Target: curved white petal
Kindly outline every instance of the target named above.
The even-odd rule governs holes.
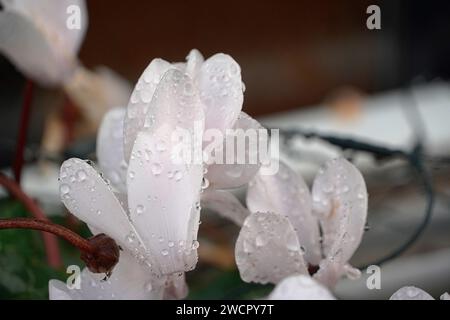
[[[176,134],[182,132],[191,135],[195,126],[199,126],[200,140],[203,129],[204,120],[203,111],[189,77],[176,70],[169,70],[159,84],[152,103],[156,108],[148,113],[152,123],[148,130],[140,132],[137,137],[130,159],[127,178],[128,190],[128,200],[131,220],[147,246],[149,257],[156,273],[165,274],[179,273],[193,269],[197,261],[197,234],[199,221],[200,193],[203,174],[202,162],[191,162],[184,158],[177,159],[177,148],[181,145]],[[192,153],[192,145],[188,144],[188,153]]]
[[[391,296],[389,300],[435,300],[433,297],[423,290],[419,288],[412,286],[406,286],[398,290]]]
[[[115,188],[122,193],[126,193],[126,183],[127,163],[125,162],[123,148],[123,124],[126,111],[124,108],[116,108],[109,111],[104,117],[98,132],[97,141],[97,155],[99,166],[108,179]]]
[[[196,80],[201,100],[205,108],[205,128],[211,128],[218,129],[224,132],[226,128],[231,128],[234,124],[242,108],[243,98],[241,71],[240,67],[232,57],[222,53],[218,53],[206,60],[202,65],[200,71]]]
[[[303,259],[303,253],[295,232],[292,226],[287,218],[278,214],[267,212],[257,212],[250,215],[245,221],[237,239],[235,251],[236,261],[242,280],[246,282],[267,283],[277,283],[286,277],[295,274],[307,274],[308,272]]]
[[[124,145],[125,159],[128,161],[130,157],[133,146],[138,133],[139,132],[144,129],[145,118],[156,89],[162,77],[173,66],[168,62],[161,59],[153,59],[151,62],[141,75],[132,93],[128,104],[124,127]]]
[[[326,261],[322,261],[317,277],[322,283],[326,283],[330,286],[334,285],[344,271],[344,267],[359,245],[361,241],[366,221],[368,200],[366,186],[363,177],[357,168],[349,162],[341,157],[327,162],[324,167],[320,170],[314,181],[312,192],[313,200],[313,209],[319,219],[323,234],[323,249],[326,257]]]
[[[201,197],[201,203],[203,208],[209,209],[234,222],[236,225],[241,226],[244,222],[247,217],[250,213],[233,194],[227,191],[212,190],[208,190],[203,193]]]
[[[204,58],[200,51],[196,49],[192,49],[189,53],[186,58],[187,61],[186,66],[186,71],[185,71],[193,80],[199,73],[202,65],[204,61]]]
[[[128,240],[130,234],[134,234],[134,229],[129,220],[127,215],[118,201],[110,187],[88,163],[82,160],[73,158],[65,161],[61,167],[60,174],[60,194],[62,201],[70,212],[93,228],[106,234],[112,238],[123,247],[133,251],[136,246]]]
[[[284,279],[278,284],[271,293],[268,298],[270,300],[335,300],[335,298],[329,290],[325,287],[319,283],[313,280],[310,276],[300,275],[294,275],[296,276],[291,276]]]
[[[444,293],[440,296],[440,300],[450,300],[450,294],[446,292]]]
[[[302,177],[281,161],[280,160],[278,172],[274,175],[263,175],[260,171],[250,183],[247,192],[247,207],[251,212],[262,211],[271,211],[287,217],[292,225],[299,239],[300,244],[304,248],[306,261],[314,265],[318,264],[321,258],[319,236],[319,227],[317,219],[313,215],[311,209],[311,197],[307,186]]]
[[[149,300],[162,299],[164,294],[165,286],[165,278],[158,279],[151,276],[147,268],[143,267],[133,256],[126,252],[121,252],[120,260],[114,269],[111,276],[106,279],[104,274],[96,274],[92,273],[86,268],[81,272],[80,289],[73,288],[69,289],[65,283],[55,280],[49,281],[49,294],[51,300],[65,300],[69,299],[74,300]]]
[[[207,177],[210,183],[211,188],[220,189],[227,189],[239,187],[249,182],[255,175],[258,171],[261,165],[261,157],[257,157],[261,144],[268,144],[268,138],[267,130],[260,125],[260,123],[243,112],[241,112],[231,131],[227,130],[224,141],[221,145],[220,151],[222,163],[213,163],[208,166]],[[232,150],[233,156],[228,156],[234,160],[228,165],[226,160],[227,156],[227,150]],[[237,148],[227,148],[227,145],[233,145]],[[209,146],[205,146],[205,152]],[[267,145],[266,147],[261,150],[267,150]],[[242,148],[238,147],[242,144]]]
[[[84,0],[61,0],[57,1],[47,0],[36,1],[32,0],[18,0],[8,1],[2,0],[4,10],[0,12],[0,51],[4,54],[26,75],[43,85],[58,85],[70,76],[76,65],[76,55],[84,37],[87,25],[87,13]],[[80,29],[70,29],[65,26],[68,18],[67,9],[70,5],[76,5],[80,8],[81,24]]]

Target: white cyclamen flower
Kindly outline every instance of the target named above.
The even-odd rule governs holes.
[[[122,249],[118,265],[114,269],[111,277],[106,283],[100,280],[106,276],[93,274],[85,268],[81,278],[81,290],[69,289],[64,284],[54,281],[50,282],[51,297],[62,298],[66,295],[73,298],[77,298],[159,299],[165,297],[182,297],[187,293],[184,281],[184,272],[193,269],[197,261],[197,250],[198,210],[195,205],[200,188],[201,172],[187,168],[184,177],[185,181],[183,190],[155,181],[144,181],[148,176],[140,171],[129,183],[128,201],[120,194],[115,194],[107,182],[87,162],[77,159],[69,159],[62,164],[60,175],[60,192],[62,200],[70,212],[86,223],[94,234],[103,233],[114,239]],[[163,191],[150,194],[155,188],[151,186],[156,186]],[[170,194],[171,189],[178,191],[176,197]],[[154,222],[155,226],[148,228],[147,222]],[[160,208],[159,203],[164,203],[165,209]],[[140,179],[139,174],[143,175]]]
[[[340,158],[328,162],[319,172],[314,181],[311,195],[302,177],[281,162],[278,173],[272,176],[258,174],[249,185],[247,196],[247,206],[252,214],[245,220],[236,244],[236,260],[242,279],[247,282],[276,283],[293,274],[308,274],[308,264],[319,265],[319,271],[313,276],[316,280],[332,288],[343,274],[357,276],[359,271],[348,265],[348,261],[359,245],[364,231],[367,212],[367,193],[364,179],[358,170],[345,159]],[[322,242],[319,238],[319,223],[322,230]]]
[[[21,72],[40,84],[50,86],[60,85],[71,77],[77,65],[77,54],[85,35],[87,24],[87,12],[84,0],[0,0],[3,9],[0,13],[0,52],[9,58]],[[71,6],[79,7],[80,17],[80,28],[68,29],[67,24],[70,14],[67,9]]]
[[[201,164],[175,164],[170,157],[170,145],[166,145],[162,149],[161,140],[169,141],[167,137],[178,125],[191,129],[193,121],[202,122],[203,111],[199,104],[195,102],[197,95],[184,95],[183,87],[192,81],[177,70],[170,70],[161,81],[159,95],[166,108],[156,122],[152,132],[146,130],[139,133],[132,151],[136,156],[131,157],[128,166],[126,194],[121,193],[115,194],[109,186],[96,172],[93,168],[83,161],[76,159],[66,161],[61,168],[61,198],[71,212],[90,226],[96,232],[102,232],[114,239],[145,269],[150,279],[182,273],[194,268],[197,261],[197,235],[199,220],[199,200],[203,171]],[[182,99],[193,107],[189,110],[183,108]],[[166,173],[174,171],[176,178],[170,179]],[[175,115],[180,112],[184,114],[180,121]],[[127,282],[127,276],[117,279]],[[175,87],[180,89],[172,91]]]
[[[99,163],[104,171],[118,189],[123,191],[126,183],[124,172],[132,155],[133,147],[140,132],[153,132],[158,125],[157,118],[163,119],[167,104],[172,102],[175,98],[168,88],[160,85],[163,76],[170,70],[177,70],[176,75],[183,75],[192,80],[182,88],[183,94],[194,95],[198,98],[181,102],[185,106],[182,110],[185,117],[194,112],[192,103],[198,104],[202,109],[204,116],[204,129],[216,129],[223,133],[225,139],[232,138],[226,135],[226,129],[263,129],[259,123],[243,112],[241,112],[243,100],[243,87],[240,68],[234,59],[228,55],[220,53],[213,56],[205,61],[199,51],[194,49],[188,54],[186,63],[170,63],[161,59],[154,59],[145,70],[139,79],[133,91],[123,121],[120,117],[118,111],[111,111],[114,115],[105,117],[101,129],[104,133],[99,136],[98,144],[112,147],[98,149]],[[205,168],[205,177],[210,189],[225,189],[238,187],[247,183],[259,170],[260,164],[211,164]],[[182,119],[182,114],[172,114],[172,116]],[[115,159],[122,156],[118,149],[123,150],[123,158]],[[122,128],[124,133],[123,138],[119,137]],[[117,155],[111,156],[114,151]],[[123,147],[118,145],[123,142]]]
[[[432,296],[423,290],[419,288],[412,286],[405,286],[396,291],[390,298],[390,300],[435,300]],[[440,300],[450,300],[450,295],[446,292],[440,296]]]

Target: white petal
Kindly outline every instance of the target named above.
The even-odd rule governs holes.
[[[390,298],[390,300],[435,300],[433,297],[423,290],[419,288],[412,286],[405,286],[407,287],[403,287],[395,292]]]
[[[192,49],[186,58],[187,61],[186,66],[186,73],[193,79],[199,74],[200,70],[201,67],[204,61],[204,58],[200,51],[196,49]]]
[[[69,290],[66,284],[61,281],[57,280],[50,280],[49,283],[49,299],[52,300],[76,300],[81,299],[81,298],[78,291]]]
[[[335,300],[335,298],[329,290],[318,282],[314,281],[311,277],[303,275],[298,275],[294,276],[291,276],[284,279],[279,283],[271,293],[268,298],[270,300]]]
[[[221,154],[223,155],[223,164],[215,163],[208,166],[207,177],[212,188],[221,189],[237,188],[249,182],[255,175],[258,171],[261,165],[261,158],[257,156],[260,149],[260,144],[269,142],[263,137],[267,137],[267,130],[262,127],[258,122],[242,111],[232,129],[239,130],[234,133],[230,132],[225,136],[225,140],[222,144]],[[226,147],[231,140],[235,146],[239,145],[239,139],[246,150],[236,151],[233,147],[234,159],[233,164],[226,164]],[[241,164],[237,161],[243,155],[239,155],[238,152],[243,152],[245,163]],[[266,148],[262,150],[267,150],[267,146]]]
[[[312,192],[313,200],[313,209],[319,219],[323,233],[323,248],[327,261],[321,262],[321,266],[316,278],[330,286],[334,285],[344,271],[344,267],[359,245],[361,241],[366,221],[368,200],[366,186],[363,177],[356,167],[342,157],[328,162],[319,172],[314,181]]]
[[[100,168],[114,187],[119,191],[126,194],[126,174],[127,164],[124,159],[123,144],[123,124],[126,111],[124,108],[116,108],[109,111],[104,117],[98,132],[97,141],[97,156]]]
[[[311,197],[307,186],[302,177],[280,161],[278,172],[274,175],[263,175],[260,171],[250,183],[247,192],[247,207],[251,212],[262,211],[270,211],[288,217],[299,239],[300,244],[304,248],[306,261],[314,265],[318,264],[321,258],[319,236],[319,227],[317,219],[312,215],[311,208]]]
[[[225,54],[219,53],[209,58],[202,64],[200,72],[196,80],[200,95],[201,100],[205,108],[206,122],[205,124],[206,128],[220,129],[224,133],[226,128],[231,128],[234,124],[242,108],[243,98],[241,72],[240,67],[232,57]]]
[[[235,251],[236,261],[242,280],[246,282],[267,283],[277,283],[286,277],[295,274],[308,274],[303,258],[303,254],[295,232],[288,219],[281,215],[268,212],[258,212],[252,214],[246,219],[237,239]]]
[[[161,59],[154,59],[143,72],[138,81],[131,95],[127,110],[127,114],[124,125],[124,145],[125,159],[128,161],[138,132],[144,128],[145,120],[145,115],[146,115],[157,86],[159,83],[162,77],[172,66],[169,62]]]
[[[189,77],[176,70],[170,70],[164,76],[159,85],[152,103],[156,108],[150,111],[148,115],[153,122],[147,131],[143,131],[138,134],[130,159],[127,181],[128,187],[128,200],[130,211],[130,217],[140,234],[149,251],[149,255],[155,272],[163,274],[169,274],[187,271],[195,267],[197,259],[197,234],[199,221],[200,193],[203,174],[202,162],[190,162],[185,159],[176,159],[177,148],[180,144],[178,140],[174,138],[174,133],[180,129],[186,130],[190,136],[195,126],[199,129],[200,141],[204,124],[203,111]],[[192,144],[188,150],[192,153]]]
[[[185,273],[182,273],[178,274],[174,274],[167,277],[167,279],[164,294],[164,299],[167,300],[174,300],[183,299],[187,297],[189,291],[188,288],[185,278]]]
[[[247,217],[250,213],[233,194],[227,191],[209,190],[202,193],[201,200],[202,208],[209,209],[234,222],[236,225],[241,226],[244,222]]]
[[[109,186],[89,164],[79,159],[69,159],[62,164],[60,172],[60,194],[62,201],[70,212],[78,218],[95,229],[104,233],[111,237],[123,247],[133,250],[135,246],[126,238],[135,231],[118,200]]]
[[[0,13],[0,51],[4,54],[26,75],[43,85],[57,85],[69,77],[77,64],[76,55],[85,34],[87,23],[87,14],[84,1],[70,0],[53,1],[47,0],[38,1],[30,0],[2,1],[4,8]],[[81,10],[81,29],[70,29],[66,27],[66,21],[68,17],[66,10],[72,4],[78,5]]]
[[[82,271],[81,276],[80,289],[69,289],[66,284],[60,281],[51,280],[49,284],[50,290],[50,299],[55,300],[60,300],[68,297],[78,300],[149,300],[162,299],[165,288],[165,278],[159,279],[152,277],[147,268],[143,267],[135,258],[125,251],[121,253],[119,262],[115,267],[111,276],[107,280],[104,274],[95,274],[90,272],[87,268]]]
[[[450,294],[446,292],[440,296],[440,300],[450,300]]]

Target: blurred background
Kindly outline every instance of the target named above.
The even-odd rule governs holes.
[[[450,3],[446,1],[272,1],[129,1],[91,0],[87,2],[89,16],[89,28],[79,56],[83,64],[90,69],[105,66],[113,70],[121,80],[132,87],[146,66],[155,56],[171,61],[183,61],[190,49],[197,48],[207,57],[218,52],[228,53],[240,64],[245,85],[244,111],[270,127],[304,129],[358,139],[376,144],[409,151],[420,142],[428,159],[424,165],[433,177],[435,203],[432,220],[418,240],[401,257],[383,265],[382,290],[367,290],[364,280],[340,282],[336,294],[342,298],[386,298],[403,285],[418,285],[437,297],[450,289],[450,186],[449,182],[450,128]],[[28,140],[23,186],[58,222],[67,223],[58,195],[57,168],[61,161],[70,156],[95,159],[95,128],[87,128],[82,116],[60,90],[37,88]],[[357,266],[376,261],[404,243],[422,221],[428,199],[413,168],[405,159],[378,163],[371,154],[344,152],[363,170],[371,196],[368,232],[353,261]],[[271,288],[242,284],[234,267],[233,245],[238,229],[212,214],[204,216],[199,235],[203,238],[199,268],[190,274],[191,298],[231,298],[259,296]],[[6,58],[0,57],[0,165],[7,171],[13,160],[25,79]],[[11,248],[1,241],[4,233],[0,234],[0,297],[46,298],[46,283],[22,266],[20,249],[11,247],[16,233],[5,231],[10,236]],[[342,154],[340,149],[321,142],[299,139],[283,146],[282,157],[311,181],[318,165],[333,155]],[[368,30],[366,8],[373,3],[381,7],[381,30]],[[23,210],[9,200],[1,202],[2,214],[20,215]],[[78,261],[68,247],[67,260]],[[30,242],[39,242],[39,235],[30,235]],[[29,248],[31,243],[24,240],[23,246]],[[32,250],[37,257],[41,249]],[[66,278],[63,272],[55,277]],[[242,198],[246,191],[237,192]]]

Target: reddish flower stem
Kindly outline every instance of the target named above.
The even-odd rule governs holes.
[[[0,185],[4,186],[12,196],[22,203],[29,212],[37,219],[45,222],[49,222],[48,218],[34,200],[32,199],[22,191],[18,183],[2,174],[0,174]],[[42,233],[44,245],[47,256],[47,260],[50,266],[55,268],[59,268],[62,264],[59,248],[56,236],[45,232]]]
[[[21,175],[24,162],[24,155],[28,132],[29,123],[31,112],[33,97],[34,86],[32,80],[27,80],[24,91],[24,97],[22,105],[22,109],[20,119],[19,130],[17,139],[16,150],[13,166],[13,171],[15,179],[20,184]]]
[[[82,251],[89,253],[95,253],[95,248],[88,240],[83,238],[74,232],[60,225],[53,223],[49,221],[45,221],[33,218],[13,218],[9,219],[0,219],[0,229],[27,229],[38,230],[55,235],[59,236],[63,238],[73,245],[78,248]]]

